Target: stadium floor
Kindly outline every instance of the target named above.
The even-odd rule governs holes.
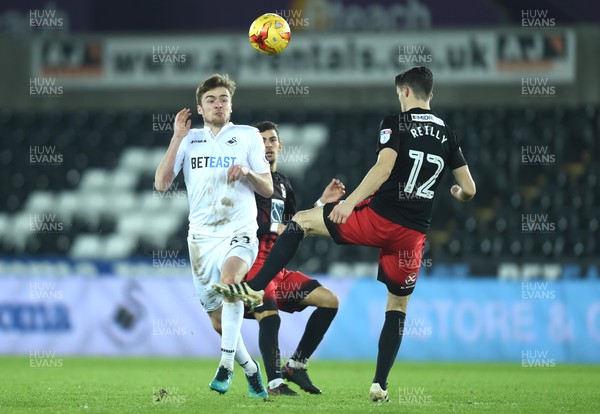
[[[54,413],[87,412],[120,412],[235,413],[362,413],[373,412],[432,413],[449,412],[580,413],[600,412],[600,366],[557,365],[552,367],[525,368],[517,364],[396,363],[389,379],[390,403],[379,405],[369,402],[368,394],[375,362],[314,361],[308,370],[314,382],[325,392],[316,396],[303,393],[299,398],[284,397],[272,398],[267,401],[251,399],[246,395],[246,382],[241,369],[236,367],[233,385],[229,393],[222,396],[208,390],[208,385],[216,369],[216,360],[92,358],[63,358],[37,355],[33,358],[21,357],[0,357],[0,412],[50,412]]]

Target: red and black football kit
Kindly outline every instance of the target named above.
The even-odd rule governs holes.
[[[327,218],[337,202],[326,204],[323,210],[324,220],[329,232],[336,243],[380,247],[378,279],[387,286],[389,292],[401,296],[409,295],[413,292],[418,276],[427,231],[430,226],[434,194],[446,169],[452,170],[466,165],[457,136],[433,111],[418,108],[386,117],[381,121],[376,153],[385,148],[392,148],[398,155],[389,177],[372,196],[358,204],[344,224],[336,224]]]
[[[296,212],[296,205],[294,191],[287,177],[279,172],[271,172],[274,190],[272,196],[268,199],[255,193],[258,212],[257,217],[259,228],[257,234],[259,241],[259,250],[257,258],[244,281],[250,281],[262,267],[277,238],[277,225],[288,223]],[[304,310],[305,306],[299,304],[305,297],[321,284],[300,272],[282,269],[266,287],[262,305],[255,308],[254,312],[260,312],[268,310],[280,310],[291,313]]]

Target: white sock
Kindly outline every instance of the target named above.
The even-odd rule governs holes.
[[[288,365],[292,368],[297,368],[306,369],[307,367],[307,363],[308,362],[304,363],[303,363],[292,359],[288,360]]]
[[[243,318],[244,307],[241,301],[231,302],[224,301],[222,309],[221,322],[222,329],[221,348],[222,355],[221,357],[220,366],[224,366],[233,371],[233,366],[237,343],[240,336],[240,332]]]
[[[273,389],[284,383],[283,379],[279,378],[276,378],[268,383],[268,387],[271,389]]]
[[[246,348],[241,335],[240,334],[237,344],[235,356],[235,360],[244,370],[247,375],[252,375],[256,373],[258,369],[257,365],[252,359]]]

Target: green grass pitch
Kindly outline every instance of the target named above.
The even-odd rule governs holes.
[[[297,398],[284,397],[270,398],[266,401],[249,398],[246,393],[246,383],[242,369],[236,367],[232,389],[225,396],[209,391],[208,384],[216,370],[217,360],[90,358],[64,358],[42,363],[21,357],[0,357],[0,413],[22,412],[75,413],[107,412],[114,413],[154,413],[165,412],[188,413],[377,413],[400,412],[405,413],[478,412],[501,413],[587,413],[600,412],[600,366],[559,365],[542,368],[524,368],[517,364],[396,363],[389,378],[390,403],[374,404],[369,401],[368,392],[374,370],[374,362],[313,361],[308,369],[312,379],[325,392],[317,396],[303,393]]]

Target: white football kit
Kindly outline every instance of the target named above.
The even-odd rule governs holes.
[[[270,173],[270,167],[265,155],[263,140],[257,129],[249,126],[234,124],[230,122],[215,136],[209,128],[191,129],[178,148],[174,169],[175,176],[183,169],[190,207],[189,222],[188,244],[194,282],[202,305],[207,312],[215,310],[220,306],[223,298],[212,289],[212,284],[219,282],[223,264],[228,257],[236,256],[245,261],[250,269],[258,253],[257,228],[257,212],[254,189],[246,177],[229,184],[227,182],[227,171],[233,164],[247,167],[258,174]]]

